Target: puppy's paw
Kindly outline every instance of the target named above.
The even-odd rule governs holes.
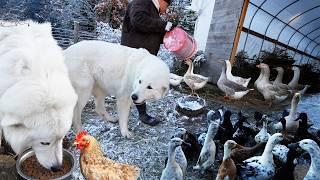
[[[134,133],[128,130],[124,131],[121,131],[122,136],[129,139],[133,138],[134,134]]]

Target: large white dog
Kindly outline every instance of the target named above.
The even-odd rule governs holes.
[[[51,25],[47,23],[43,24],[39,24],[29,21],[25,21],[17,24],[8,22],[0,22],[0,124],[5,138],[15,152],[19,154],[27,148],[32,147],[35,152],[37,158],[44,167],[54,169],[61,165],[63,156],[62,145],[63,138],[71,127],[72,121],[73,110],[77,100],[77,96],[68,77],[68,73],[64,63],[63,52],[51,35]]]
[[[164,62],[144,49],[137,49],[101,41],[82,41],[70,47],[63,52],[65,56],[70,78],[79,98],[76,107],[73,121],[75,130],[80,132],[81,128],[81,112],[92,94],[94,95],[96,102],[96,111],[101,117],[108,121],[116,122],[115,118],[113,118],[105,111],[104,102],[106,95],[111,95],[116,97],[116,101],[119,118],[120,130],[123,137],[130,137],[133,135],[128,129],[128,118],[132,102],[136,104],[144,103],[147,100],[157,100],[163,97],[169,89],[169,68]]]

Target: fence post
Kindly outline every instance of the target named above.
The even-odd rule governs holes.
[[[74,43],[80,42],[79,41],[79,36],[80,26],[78,21],[74,21]]]

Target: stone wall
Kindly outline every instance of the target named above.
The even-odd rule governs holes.
[[[202,65],[201,70],[201,74],[208,76],[213,83],[216,83],[220,75],[221,71],[221,64],[218,63],[217,60],[222,59],[229,59],[231,53],[236,32],[244,0],[216,0],[211,22],[209,34],[205,52],[207,56],[207,60],[205,64]]]

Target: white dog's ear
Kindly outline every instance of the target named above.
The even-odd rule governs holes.
[[[1,121],[1,127],[10,126],[18,125],[22,124],[20,120],[18,118],[11,115],[5,115]]]
[[[43,112],[50,102],[50,98],[46,97],[48,96],[47,89],[44,82],[37,81],[33,80],[25,80],[19,82],[7,89],[7,91],[1,96],[0,101],[0,109],[3,114],[8,115],[13,115],[16,117],[26,117],[35,112]],[[22,122],[25,119],[21,119]]]

